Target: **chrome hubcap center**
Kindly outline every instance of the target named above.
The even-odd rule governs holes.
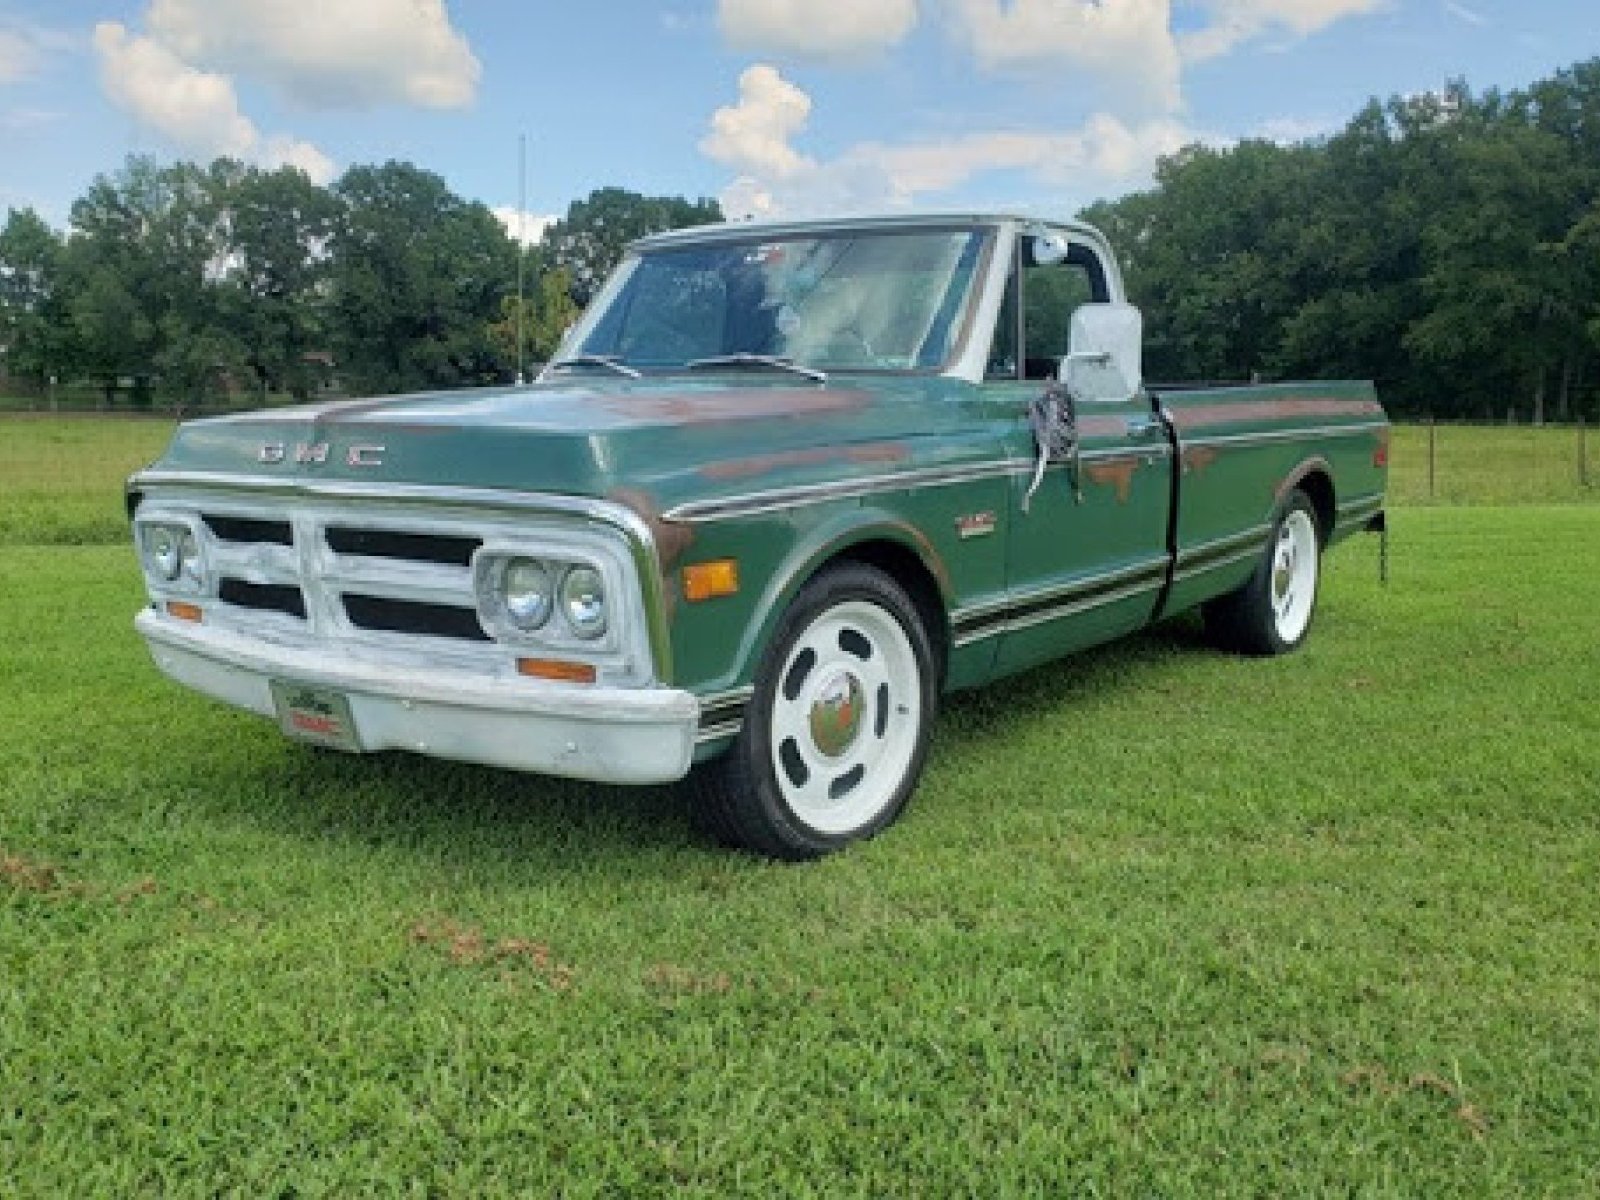
[[[850,748],[859,734],[864,703],[864,691],[858,678],[848,670],[840,669],[830,674],[816,691],[809,713],[809,726],[813,744],[825,757],[838,758]]]

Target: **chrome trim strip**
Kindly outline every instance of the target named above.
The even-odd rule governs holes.
[[[1352,436],[1390,427],[1388,421],[1370,421],[1361,423],[1264,431],[1251,433],[1208,435],[1185,437],[1180,426],[1178,435],[1180,450],[1206,446],[1262,444],[1311,438]]]
[[[698,744],[738,734],[745,720],[743,710],[753,696],[755,690],[752,685],[699,697],[700,706],[700,725],[695,737]],[[735,710],[731,716],[725,715],[728,709]]]
[[[1207,573],[1254,559],[1260,555],[1262,547],[1251,547],[1239,552],[1220,558],[1204,561],[1179,570],[1174,574],[1173,581],[1174,585],[1182,583]]]
[[[1260,549],[1272,526],[1262,524],[1239,533],[1197,544],[1178,550],[1178,564],[1179,570],[1193,566],[1196,560],[1227,554],[1236,547],[1248,544],[1252,553]]]
[[[146,469],[131,476],[126,487],[133,489],[152,487],[209,488],[305,499],[351,500],[402,505],[436,506],[442,503],[478,508],[547,514],[595,521],[615,527],[623,536],[634,563],[645,613],[655,678],[664,686],[673,683],[672,651],[667,624],[663,579],[653,533],[641,516],[620,504],[587,497],[442,485],[424,485],[288,479],[242,474]]]
[[[1340,514],[1371,508],[1378,508],[1383,506],[1385,496],[1382,492],[1370,494],[1337,504],[1337,509]]]
[[[1067,601],[1060,605],[1049,607],[1022,617],[1010,618],[955,636],[952,641],[955,648],[962,648],[996,635],[1024,629],[1066,617],[1079,614],[1144,593],[1159,591],[1166,583],[1163,578],[1136,584],[1077,601]]]
[[[661,519],[674,522],[695,523],[735,516],[757,515],[812,503],[853,498],[878,492],[901,490],[912,487],[942,486],[1011,473],[1017,460],[997,460],[963,466],[930,468],[831,483],[810,484],[736,496],[718,500],[690,502],[665,511]]]
[[[1139,577],[1157,570],[1165,570],[1168,556],[1163,554],[1120,569],[1026,592],[1014,593],[952,611],[950,617],[951,627],[976,621],[995,613],[1018,609],[1056,598],[1079,594],[1106,584]]]
[[[695,741],[697,745],[702,744],[732,736],[737,736],[741,731],[744,723],[742,718],[733,722],[702,728],[697,731]]]
[[[758,515],[805,505],[919,487],[945,486],[993,477],[1033,473],[1036,465],[1033,459],[1008,458],[954,467],[936,467],[830,483],[811,484],[734,496],[718,500],[689,502],[663,512],[662,520],[687,523],[700,523],[733,517]],[[1170,445],[1153,443],[1087,451],[1079,456],[1079,462],[1090,463],[1106,460],[1136,458],[1153,460],[1171,455]],[[1070,466],[1065,462],[1052,462],[1048,469],[1054,471]]]

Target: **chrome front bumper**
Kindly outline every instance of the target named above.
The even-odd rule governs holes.
[[[330,652],[328,647],[305,648],[260,640],[227,630],[180,621],[148,608],[134,622],[160,669],[175,681],[221,701],[270,718],[279,715],[272,691],[274,681],[335,691],[346,700],[362,751],[400,749],[447,759],[602,782],[643,784],[674,781],[687,773],[693,757],[701,705],[693,694],[676,689],[599,687],[486,677],[459,670],[407,668],[356,662]]]

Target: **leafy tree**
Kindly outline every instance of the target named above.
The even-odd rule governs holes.
[[[332,325],[341,370],[360,391],[392,391],[490,382],[508,377],[512,367],[490,333],[516,277],[516,247],[487,206],[455,195],[438,175],[392,160],[384,165],[351,167],[334,188],[342,207],[331,238]]]
[[[693,202],[681,197],[642,195],[613,186],[593,191],[587,199],[572,202],[565,217],[548,229],[542,242],[547,267],[565,269],[573,296],[579,305],[586,305],[619,261],[628,243],[647,235],[683,227],[717,222],[723,219],[718,202],[704,197]]]
[[[4,347],[6,371],[14,375],[44,382],[67,366],[70,354],[63,310],[65,296],[61,276],[64,245],[59,235],[32,210],[10,210],[0,234],[0,347]]]

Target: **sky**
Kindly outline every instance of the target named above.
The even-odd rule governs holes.
[[[718,197],[729,216],[790,216],[891,210],[1017,209],[1067,217],[1089,202],[1149,186],[1156,157],[1196,140],[1219,146],[1252,136],[1292,141],[1336,131],[1367,99],[1427,92],[1462,77],[1476,90],[1517,88],[1600,52],[1600,0],[668,0],[663,4],[606,0],[0,0],[0,207],[32,207],[60,227],[87,184],[134,153],[207,162],[221,154],[267,165],[293,164],[326,183],[352,164],[404,159],[440,173],[457,193],[483,201],[531,239],[573,200],[608,185],[653,194]],[[519,221],[519,140],[526,138],[526,205]]]

